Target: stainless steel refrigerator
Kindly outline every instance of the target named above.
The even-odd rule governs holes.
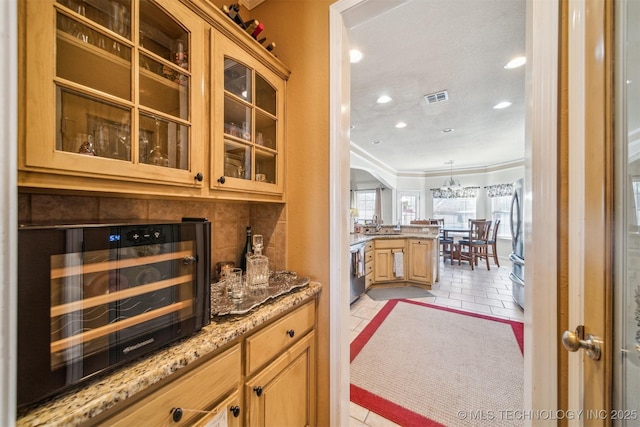
[[[510,215],[510,224],[512,239],[512,252],[509,257],[512,262],[512,270],[510,273],[510,279],[512,283],[512,294],[515,301],[524,309],[524,288],[525,284],[524,280],[525,276],[524,272],[525,264],[524,244],[523,223],[523,188],[524,180],[522,179],[515,182]]]

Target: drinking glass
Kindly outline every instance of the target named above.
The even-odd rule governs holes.
[[[242,269],[238,268],[233,268],[226,271],[225,281],[227,288],[228,293],[231,299],[235,300],[239,300],[243,299],[246,295],[246,291],[244,281],[243,283]]]

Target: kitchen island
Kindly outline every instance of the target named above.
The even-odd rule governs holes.
[[[244,349],[248,336],[259,336],[264,331],[270,333],[273,326],[285,328],[291,342],[273,350],[270,359],[264,359],[254,366],[254,370],[241,373],[241,366],[233,367],[238,373],[237,383],[233,383],[234,392],[242,397],[241,385],[242,380],[262,379],[260,371],[266,371],[269,366],[268,362],[278,363],[280,351],[290,352],[306,340],[310,343],[309,354],[314,358],[315,299],[321,290],[321,284],[311,281],[308,286],[300,288],[266,303],[244,315],[230,315],[214,319],[210,324],[194,335],[120,368],[109,374],[99,376],[56,397],[20,413],[16,423],[19,426],[69,426],[85,424],[93,425],[102,422],[106,425],[112,424],[112,416],[118,416],[120,411],[129,409],[132,404],[142,405],[162,390],[164,385],[177,383],[176,378],[218,360],[217,356],[221,353],[227,354],[234,349]],[[304,327],[297,329],[295,337],[292,328],[283,321],[288,319],[297,324],[304,323]],[[249,405],[239,405],[238,410],[240,417],[249,416]],[[224,372],[216,372],[216,377],[233,376]],[[315,408],[310,408],[311,419],[315,419]],[[210,411],[211,407],[205,407],[198,416]],[[309,383],[310,395],[315,398],[315,392]],[[169,408],[163,416],[169,420]],[[242,426],[242,418],[234,418]],[[186,414],[181,422],[189,421]],[[313,371],[306,376],[314,378]],[[253,360],[250,353],[245,359]],[[253,348],[254,354],[262,350]],[[215,382],[220,382],[220,378],[214,378]],[[229,424],[234,419],[231,414]],[[204,394],[210,390],[201,390]],[[223,390],[227,394],[233,391]],[[192,414],[192,421],[197,416]]]
[[[439,225],[403,225],[399,226],[364,226],[364,233],[355,233],[350,235],[350,246],[364,243],[366,248],[366,259],[365,270],[366,274],[365,289],[374,286],[407,286],[416,285],[430,290],[432,284],[439,281]]]

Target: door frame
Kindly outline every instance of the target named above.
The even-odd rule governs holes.
[[[18,206],[17,195],[18,101],[17,93],[18,83],[18,34],[17,21],[18,11],[17,0],[0,1],[0,34],[2,35],[0,43],[5,54],[7,67],[0,85],[0,132],[2,136],[0,184],[2,191],[2,219],[0,223],[0,233],[2,237],[0,245],[0,274],[1,278],[0,293],[0,417],[0,425],[14,425],[16,417],[16,379],[17,363],[16,359],[17,325],[17,215]]]
[[[558,159],[560,0],[535,1],[526,0],[526,42],[527,60],[525,147],[524,231],[527,268],[525,272],[525,299],[527,306],[525,312],[524,409],[548,411],[558,407],[558,267],[558,247],[556,239],[549,237],[558,235]],[[349,110],[349,97],[344,95],[343,79],[349,75],[349,61],[341,53],[346,43],[345,24],[342,14],[351,8],[363,4],[366,0],[340,0],[330,5],[330,127],[331,131],[330,150],[331,169],[342,173],[330,173],[331,205],[331,229],[346,230],[348,199],[340,200],[344,189],[349,189],[349,175],[337,166],[349,162],[350,148],[348,123],[344,119]],[[330,373],[332,384],[348,384],[349,367],[337,352],[349,350],[344,341],[349,323],[348,314],[333,304],[348,306],[348,300],[337,301],[332,298],[331,319],[331,355]],[[349,412],[348,392],[332,389],[330,398],[331,420],[338,425],[347,425]],[[347,258],[348,248],[341,244],[346,237],[332,234],[330,243],[332,265],[337,267]],[[341,268],[331,268],[330,295],[340,295],[342,275]],[[532,218],[545,219],[533,223]]]

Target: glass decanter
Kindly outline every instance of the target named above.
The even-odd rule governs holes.
[[[268,286],[269,282],[269,261],[266,256],[262,255],[263,245],[263,235],[253,235],[253,254],[247,257],[247,283],[250,288],[263,288]]]

